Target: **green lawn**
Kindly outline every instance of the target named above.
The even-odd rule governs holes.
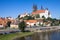
[[[34,33],[32,32],[19,32],[21,33],[16,33],[10,34],[0,35],[0,40],[11,40],[17,37],[22,37],[26,36],[31,35]]]

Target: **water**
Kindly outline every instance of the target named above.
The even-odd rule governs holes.
[[[55,31],[53,32],[46,32],[38,33],[34,33],[33,35],[25,37],[19,38],[16,39],[19,40],[60,40],[60,31]]]

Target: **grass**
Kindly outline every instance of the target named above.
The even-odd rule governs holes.
[[[20,33],[16,33],[10,34],[0,35],[0,40],[13,40],[15,38],[20,37],[24,37],[30,35],[34,34],[32,33],[34,32],[18,32]]]

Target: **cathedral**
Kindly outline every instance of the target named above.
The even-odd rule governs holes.
[[[33,5],[33,9],[32,16],[36,18],[34,19],[40,19],[44,17],[46,18],[51,17],[50,10],[49,12],[48,8],[44,9],[42,5],[40,10],[37,10],[37,6],[35,5]]]

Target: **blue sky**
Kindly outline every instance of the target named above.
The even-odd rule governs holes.
[[[52,18],[60,18],[60,0],[0,0],[0,17],[5,17],[10,16],[16,18],[19,14],[23,14],[25,12],[31,13],[32,11],[32,5],[35,4],[39,7],[37,8],[40,9],[41,5],[45,8],[43,9],[48,8],[49,9],[52,16]]]

